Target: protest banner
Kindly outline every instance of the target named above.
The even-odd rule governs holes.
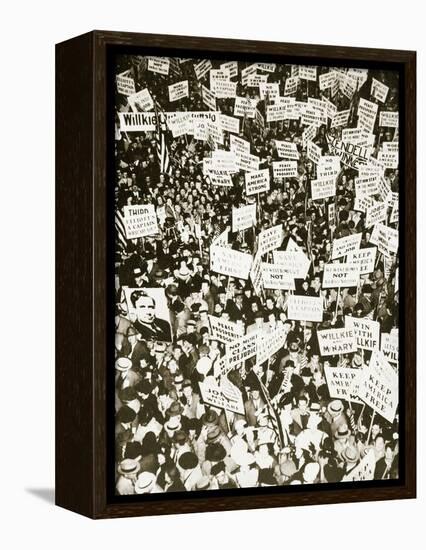
[[[380,348],[379,341],[380,343],[380,322],[365,318],[357,318],[345,315],[345,328],[351,329],[355,336],[358,349],[375,350]]]
[[[375,202],[373,198],[369,196],[361,194],[362,195],[358,195],[355,197],[354,206],[354,210],[357,211],[366,213],[367,209],[372,206]]]
[[[216,83],[220,81],[224,82],[228,82],[230,79],[230,71],[226,69],[221,68],[219,69],[211,69],[209,75],[210,73],[210,88],[214,93],[214,87]]]
[[[373,246],[368,248],[356,250],[348,253],[347,258],[348,263],[358,264],[360,268],[360,275],[362,275],[373,272],[375,264],[377,250],[377,246]]]
[[[212,68],[212,64],[210,59],[204,59],[194,66],[194,71],[196,75],[197,80],[201,80]]]
[[[250,154],[250,143],[239,136],[231,135],[230,138],[230,150],[235,152],[235,153],[239,155],[246,154]]]
[[[383,127],[394,128],[398,128],[399,120],[399,114],[398,112],[388,111],[381,111],[379,115],[379,126]]]
[[[349,253],[359,249],[361,241],[362,235],[361,233],[355,233],[355,234],[344,237],[339,238],[334,240],[332,246],[332,260],[340,258],[347,255]]]
[[[316,164],[318,164],[322,155],[322,151],[320,147],[316,145],[313,141],[309,140],[308,139],[307,146],[307,156],[310,160]]]
[[[388,96],[389,87],[374,78],[372,78],[371,89],[371,96],[372,96],[382,103],[386,102],[387,94]]]
[[[214,245],[222,247],[226,247],[229,246],[228,240],[229,238],[230,229],[228,226],[224,231],[217,236],[212,242],[212,246]]]
[[[298,75],[300,79],[304,79],[312,81],[316,81],[317,79],[317,67],[315,66],[300,65],[299,68],[299,75]]]
[[[358,286],[359,280],[360,268],[359,264],[349,263],[328,263],[324,265],[323,284],[323,288],[355,287]]]
[[[381,333],[381,351],[389,363],[398,364],[399,362],[399,340],[398,333],[393,332],[389,333]]]
[[[349,74],[346,74],[344,79],[341,80],[339,84],[342,94],[350,100],[352,100],[354,94],[357,88],[357,81],[354,77],[353,79]]]
[[[128,97],[128,102],[133,112],[146,111],[150,111],[154,109],[154,103],[152,98],[147,88],[143,89],[138,92],[133,94]]]
[[[268,123],[280,121],[287,119],[288,105],[286,104],[276,104],[274,105],[267,105],[266,110],[266,119]]]
[[[323,297],[302,296],[291,294],[288,298],[287,304],[288,308],[287,312],[288,316],[288,319],[300,321],[322,322],[323,318]]]
[[[257,156],[247,153],[236,153],[236,158],[235,162],[237,170],[250,171],[257,171],[259,166],[260,160]]]
[[[254,291],[257,296],[260,296],[263,290],[263,286],[262,269],[261,271],[262,264],[261,259],[261,255],[258,250],[253,259],[253,260],[250,272],[250,279],[252,283]]]
[[[232,232],[240,231],[244,230],[256,224],[256,203],[252,203],[238,208],[232,207]]]
[[[170,68],[170,59],[163,57],[148,57],[148,61],[147,70],[153,72],[164,75],[168,75]]]
[[[197,111],[191,112],[166,112],[155,114],[157,113],[144,113],[140,112],[131,113],[127,112],[125,113],[119,112],[118,115],[120,123],[120,131],[130,132],[134,131],[138,132],[145,131],[155,131],[157,126],[157,118],[161,124],[165,123],[169,124],[178,117],[184,115],[188,116],[188,133],[193,133],[193,125],[195,120],[210,120],[214,122],[219,118],[217,112],[211,111]]]
[[[223,131],[229,131],[227,132],[238,134],[239,132],[239,119],[224,114],[220,114],[220,123]]]
[[[272,163],[273,167],[273,174],[274,178],[284,178],[297,177],[298,173],[297,168],[297,161],[278,161]]]
[[[374,134],[368,133],[365,129],[361,128],[346,128],[342,130],[341,138],[342,136],[342,141],[347,142],[366,147],[374,145],[374,141],[375,137]]]
[[[358,106],[358,127],[363,128],[368,132],[371,133],[374,131],[374,127],[377,114],[378,106],[377,104],[369,101],[364,98],[360,98]]]
[[[235,97],[234,112],[234,116],[245,117],[250,119],[255,117],[255,113],[257,102],[249,98],[241,97]]]
[[[358,369],[347,367],[333,367],[325,365],[324,368],[324,372],[330,397],[334,399],[343,399],[349,401],[361,402],[358,398],[352,394],[352,387],[357,384],[357,380],[362,372],[362,369]]]
[[[372,175],[356,177],[355,180],[355,188],[356,196],[369,196],[378,194],[379,191],[380,177],[378,172],[374,172],[370,174]]]
[[[321,156],[318,163],[317,168],[317,179],[323,179],[336,178],[340,171],[340,161],[339,157],[326,155],[327,156]]]
[[[128,70],[116,75],[116,80],[117,92],[126,96],[129,96],[136,93],[134,79],[129,76],[131,70]]]
[[[237,367],[238,365],[255,356],[257,351],[257,340],[258,336],[257,331],[240,337],[227,344],[226,345],[226,352],[228,359],[228,363],[230,370]]]
[[[227,344],[244,335],[244,326],[209,314],[209,320],[211,332],[212,336],[222,343]]]
[[[301,112],[301,124],[307,126],[313,125],[317,127],[321,125],[326,123],[326,118],[323,114],[319,114],[317,110],[313,106],[309,104],[304,104],[303,108]]]
[[[331,202],[333,203],[328,204],[328,224],[330,228],[333,227],[335,227],[336,223],[336,208],[335,203]]]
[[[233,185],[232,179],[230,174],[225,171],[213,170],[209,170],[206,175],[209,178],[211,185],[217,186],[228,187],[232,187]]]
[[[257,63],[254,63],[241,70],[241,82],[243,86],[246,86],[250,77],[257,73]]]
[[[257,87],[261,84],[267,82],[268,76],[268,75],[255,74],[250,76],[247,79],[247,84],[246,82],[247,87]]]
[[[204,85],[201,85],[201,90],[202,100],[206,106],[210,108],[211,110],[216,111],[216,99],[214,93]]]
[[[331,128],[336,128],[342,126],[346,126],[348,123],[350,113],[349,109],[338,112],[335,112],[331,122]]]
[[[293,94],[297,92],[297,90],[299,79],[298,77],[288,77],[285,81],[284,96],[288,96]]]
[[[150,204],[138,205],[124,206],[124,215],[123,219],[125,227],[126,237],[128,239],[134,239],[159,233],[156,214],[154,205]]]
[[[216,150],[212,152],[212,169],[217,170],[223,171],[228,173],[232,173],[237,170],[235,153],[232,151],[220,150]]]
[[[341,328],[337,328],[335,329],[321,330],[317,332],[318,342],[321,356],[337,355],[341,354],[354,353],[357,349],[356,340],[353,329]]]
[[[236,391],[231,397],[228,390],[227,392],[213,377],[208,377],[203,382],[199,382],[199,386],[202,398],[204,402],[215,407],[224,409],[239,414],[244,414],[244,405],[241,392],[238,394],[239,389],[234,386]]]
[[[227,70],[229,73],[231,79],[237,76],[238,74],[238,62],[236,61],[230,61],[228,62],[223,63],[220,65],[220,69]]]
[[[262,71],[271,73],[275,72],[276,68],[276,64],[274,63],[257,62],[257,69]]]
[[[316,136],[318,129],[316,125],[312,125],[310,126],[309,126],[305,129],[304,130],[302,134],[302,147],[307,147],[307,143],[309,140],[313,140]]]
[[[256,194],[270,190],[270,178],[269,169],[266,168],[261,170],[246,172],[245,177],[246,189],[246,193],[248,196]]]
[[[251,254],[246,254],[236,250],[215,245],[210,246],[210,266],[211,270],[221,274],[243,279],[247,280],[252,263],[252,258]]]
[[[210,139],[214,142],[223,145],[224,141],[224,137],[221,123],[220,119],[218,119],[214,122],[209,120],[207,120],[207,130],[209,138]]]
[[[332,70],[328,72],[320,75],[319,78],[319,87],[322,91],[332,87],[333,86],[337,79],[337,75],[336,71]]]
[[[287,272],[291,274],[295,278],[302,279],[306,278],[311,262],[309,258],[304,254],[303,250],[289,250],[288,247],[286,251],[273,251],[274,264],[279,264],[284,266]]]
[[[377,223],[374,227],[370,239],[370,243],[377,245],[379,252],[383,253],[385,256],[389,257],[391,253],[396,254],[398,249],[399,240],[398,231],[392,228],[381,223]]]
[[[191,124],[190,115],[185,112],[181,112],[176,114],[176,116],[172,118],[168,121],[169,128],[171,129],[174,138],[187,134],[191,131]]]
[[[367,228],[371,227],[377,223],[386,221],[387,217],[387,204],[384,202],[376,202],[367,208],[365,226]]]
[[[235,98],[237,94],[237,83],[235,82],[223,80],[216,80],[213,85],[212,90],[213,93],[217,99]]]
[[[270,332],[262,331],[257,332],[256,364],[260,364],[266,361],[283,348],[286,342],[287,337],[287,333],[283,325],[280,325]]]
[[[259,90],[260,98],[263,100],[267,99],[269,102],[274,101],[279,95],[279,84],[277,83],[272,83],[263,82],[259,83]]]
[[[331,138],[328,138],[329,147],[331,155],[338,156],[343,164],[348,167],[357,169],[367,163],[369,156],[368,148],[353,144],[354,143],[347,143],[340,140],[335,137]]]
[[[334,197],[336,194],[336,180],[335,176],[330,178],[323,178],[315,179],[311,180],[311,192],[312,200],[319,200],[324,199],[330,197]]]
[[[261,268],[262,274],[263,285],[265,289],[294,290],[295,288],[294,277],[286,270],[284,265],[277,264],[273,264],[262,262]]]
[[[372,354],[370,360],[368,367],[364,369],[359,381],[358,396],[376,412],[389,422],[393,423],[398,405],[398,375],[395,370],[389,363],[381,352],[375,350]]]
[[[292,160],[299,160],[300,155],[298,151],[296,143],[286,141],[274,140],[277,151],[279,157]]]
[[[377,160],[383,164],[385,168],[390,169],[396,169],[398,168],[399,158],[398,151],[393,152],[381,151],[378,154]]]
[[[188,79],[168,86],[169,96],[169,101],[172,102],[177,101],[185,97],[189,97],[189,90]]]
[[[341,481],[344,482],[348,482],[369,481],[374,479],[374,476],[376,464],[376,459],[375,454],[373,449],[369,449],[364,457],[360,460],[359,464],[348,473],[344,475]]]
[[[262,256],[268,252],[273,250],[277,248],[281,245],[283,238],[283,233],[282,224],[280,224],[266,229],[261,231],[258,236],[258,250]]]

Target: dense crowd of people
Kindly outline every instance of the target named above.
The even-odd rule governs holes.
[[[312,200],[310,182],[317,177],[317,164],[308,157],[302,117],[267,122],[267,107],[274,99],[259,96],[259,87],[244,85],[241,73],[250,63],[238,62],[238,74],[234,79],[237,96],[255,100],[258,117],[241,116],[239,137],[250,143],[250,153],[259,158],[259,169],[269,169],[270,189],[255,195],[247,195],[243,169],[231,174],[232,186],[212,185],[204,164],[214,151],[229,150],[230,132],[225,131],[223,144],[185,134],[175,137],[166,124],[149,131],[120,131],[117,117],[115,208],[122,216],[127,205],[154,205],[159,229],[155,234],[129,240],[116,232],[115,436],[116,448],[116,490],[119,495],[339,482],[347,480],[367,455],[374,458],[373,479],[398,478],[398,413],[391,423],[355,395],[349,399],[332,397],[324,369],[341,367],[361,370],[368,365],[373,351],[367,349],[322,356],[317,332],[345,327],[346,316],[379,321],[381,334],[398,334],[398,255],[378,252],[371,272],[361,274],[357,287],[323,288],[324,267],[330,262],[334,240],[360,233],[360,249],[371,248],[372,226],[366,226],[366,212],[355,209],[357,169],[341,162],[336,176],[336,196]],[[333,128],[330,117],[316,128],[312,140],[324,155],[331,155],[330,142],[348,128],[358,128],[357,108],[361,97],[379,106],[371,137],[371,157],[376,160],[384,142],[397,142],[397,128],[379,126],[379,112],[398,112],[398,82],[395,73],[368,70],[350,93],[320,89],[320,75],[330,72],[330,67],[318,67],[316,80],[299,79],[293,96],[299,102],[325,98],[340,111],[349,110],[347,123]],[[216,272],[211,267],[210,248],[218,238],[230,249],[256,256],[259,232],[281,224],[282,240],[277,252],[296,248],[310,260],[306,277],[294,279],[294,289],[259,288],[250,276],[245,279]],[[148,70],[145,58],[127,55],[117,58],[117,73],[125,73],[135,82],[135,91],[148,89],[155,105],[151,112],[207,111],[202,85],[209,87],[209,73],[198,79],[193,67],[201,60],[183,60],[170,66],[168,75]],[[260,364],[253,355],[222,375],[216,365],[227,355],[227,345],[212,329],[212,316],[233,324],[236,338],[255,332],[270,333],[281,326],[285,335],[284,344]],[[288,296],[322,297],[322,321],[289,319]],[[226,388],[239,397],[243,405],[237,412],[205,401],[201,387],[210,380],[222,386],[226,377]],[[273,163],[280,160],[276,140],[297,144],[297,177],[274,178]],[[232,209],[255,203],[257,216],[249,230],[232,231]],[[296,74],[292,65],[277,65],[267,73],[269,83],[279,83],[280,96],[284,96],[286,80]],[[383,167],[382,176],[391,197],[398,193],[398,169]],[[188,97],[170,102],[168,85],[188,80]],[[216,99],[217,111],[234,117],[234,98]],[[372,91],[372,78],[389,87],[385,101],[379,101]],[[127,95],[116,92],[116,113],[131,111]],[[397,230],[399,221],[391,216],[395,205],[388,204],[385,224]],[[263,261],[273,263],[272,251],[265,253]],[[158,311],[163,299],[168,318]],[[223,62],[212,61],[212,68],[218,69]],[[163,132],[165,138],[160,150],[159,135]],[[166,146],[168,163],[163,164]],[[330,217],[330,204],[336,209]],[[381,199],[377,193],[369,198]]]

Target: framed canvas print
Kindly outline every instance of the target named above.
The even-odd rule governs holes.
[[[57,45],[56,166],[57,173],[56,470],[56,504],[94,518],[407,498],[415,498],[415,340],[415,167],[415,52],[95,31]]]

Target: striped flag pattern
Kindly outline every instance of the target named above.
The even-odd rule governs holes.
[[[162,115],[162,119],[165,120],[165,115],[157,101],[155,101],[155,110],[157,123],[156,124],[155,136],[157,147],[157,153],[160,165],[160,172],[170,175],[171,171],[170,155],[167,143],[166,134],[167,126],[167,122],[160,122],[159,113]]]
[[[127,241],[124,221],[123,216],[119,210],[116,210],[115,217],[115,227],[117,240],[118,242],[121,246],[124,251],[128,250],[127,249]]]

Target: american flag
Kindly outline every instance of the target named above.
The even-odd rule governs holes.
[[[257,375],[262,395],[266,404],[268,412],[268,416],[271,426],[275,433],[281,449],[283,447],[283,434],[281,422],[277,412],[274,407],[270,398],[269,391]]]
[[[157,153],[160,165],[160,172],[166,174],[171,174],[171,168],[170,155],[168,146],[167,141],[167,124],[165,121],[165,115],[158,102],[155,100],[156,125],[155,136],[157,149]],[[162,122],[160,120],[160,115],[161,115]]]
[[[118,243],[121,247],[124,252],[127,250],[127,241],[124,221],[123,216],[119,210],[116,210],[115,217],[115,225],[116,235]]]

